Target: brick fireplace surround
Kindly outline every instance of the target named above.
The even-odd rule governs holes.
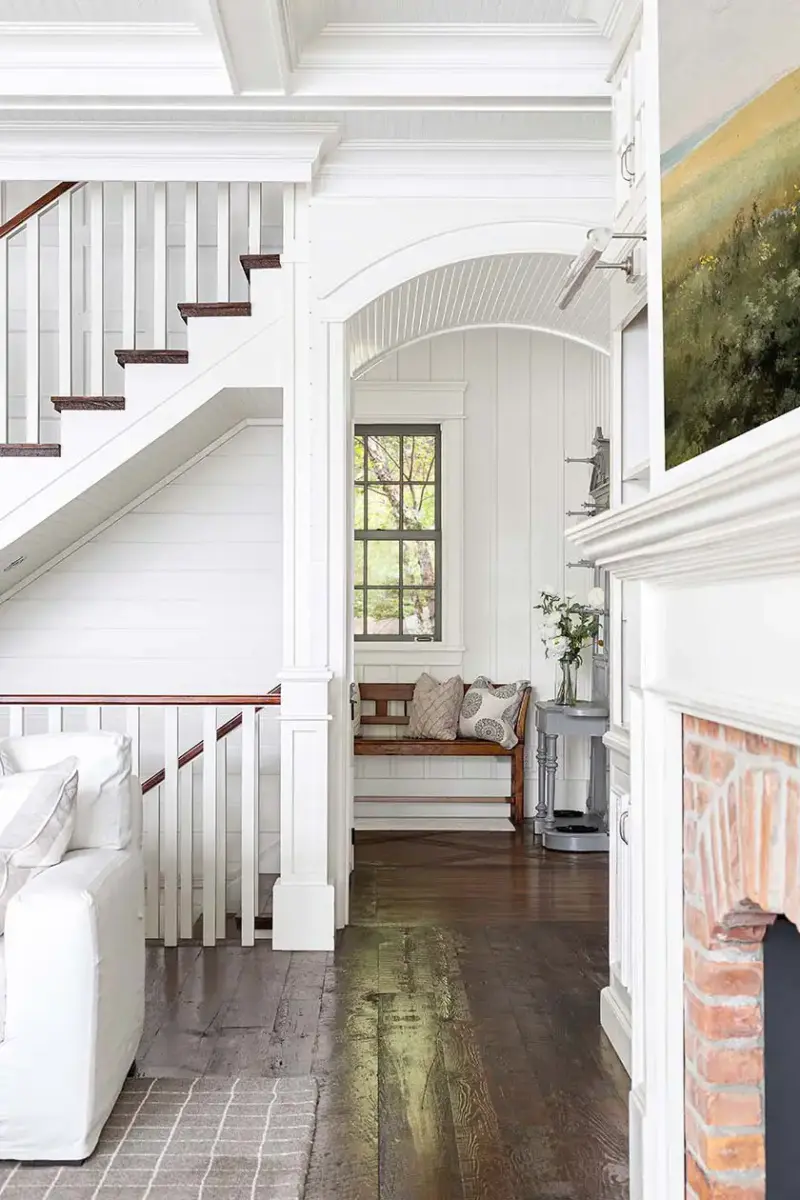
[[[780,913],[800,924],[800,771],[797,747],[688,716],[683,719],[684,773],[684,850],[686,1061],[686,1196],[692,1200],[761,1200],[765,1197],[763,1102],[764,1081],[762,999],[763,987],[762,942],[766,929]]]

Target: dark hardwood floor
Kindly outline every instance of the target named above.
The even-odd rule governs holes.
[[[228,944],[206,952],[195,946],[148,950],[148,1016],[139,1066],[147,1074],[316,1074],[321,1084],[319,1120],[306,1196],[310,1200],[618,1200],[627,1197],[627,1078],[598,1024],[598,994],[606,973],[607,878],[605,856],[544,854],[527,831],[510,834],[361,834],[357,841],[351,916],[335,954],[274,952],[264,942],[250,951]]]

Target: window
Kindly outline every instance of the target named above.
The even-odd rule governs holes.
[[[441,431],[438,425],[355,426],[354,474],[355,485],[355,596],[354,601],[355,635],[358,640],[441,640],[440,598],[441,522]]]

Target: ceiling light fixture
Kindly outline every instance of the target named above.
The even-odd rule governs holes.
[[[565,310],[582,289],[594,269],[617,270],[624,270],[629,279],[633,273],[633,256],[632,252],[621,262],[600,262],[602,255],[613,239],[630,240],[642,240],[646,238],[646,233],[613,233],[609,228],[599,227],[590,229],[587,234],[587,245],[573,261],[568,269],[567,276],[557,299],[558,309]]]

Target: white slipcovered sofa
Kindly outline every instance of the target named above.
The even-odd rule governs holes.
[[[0,1159],[70,1162],[90,1156],[137,1054],[144,1018],[144,876],[141,849],[141,788],[132,773],[130,739],[111,733],[37,735],[0,740],[0,767],[4,774],[42,769],[73,755],[78,761],[77,817],[68,851],[60,863],[33,876],[9,901],[0,946]]]

